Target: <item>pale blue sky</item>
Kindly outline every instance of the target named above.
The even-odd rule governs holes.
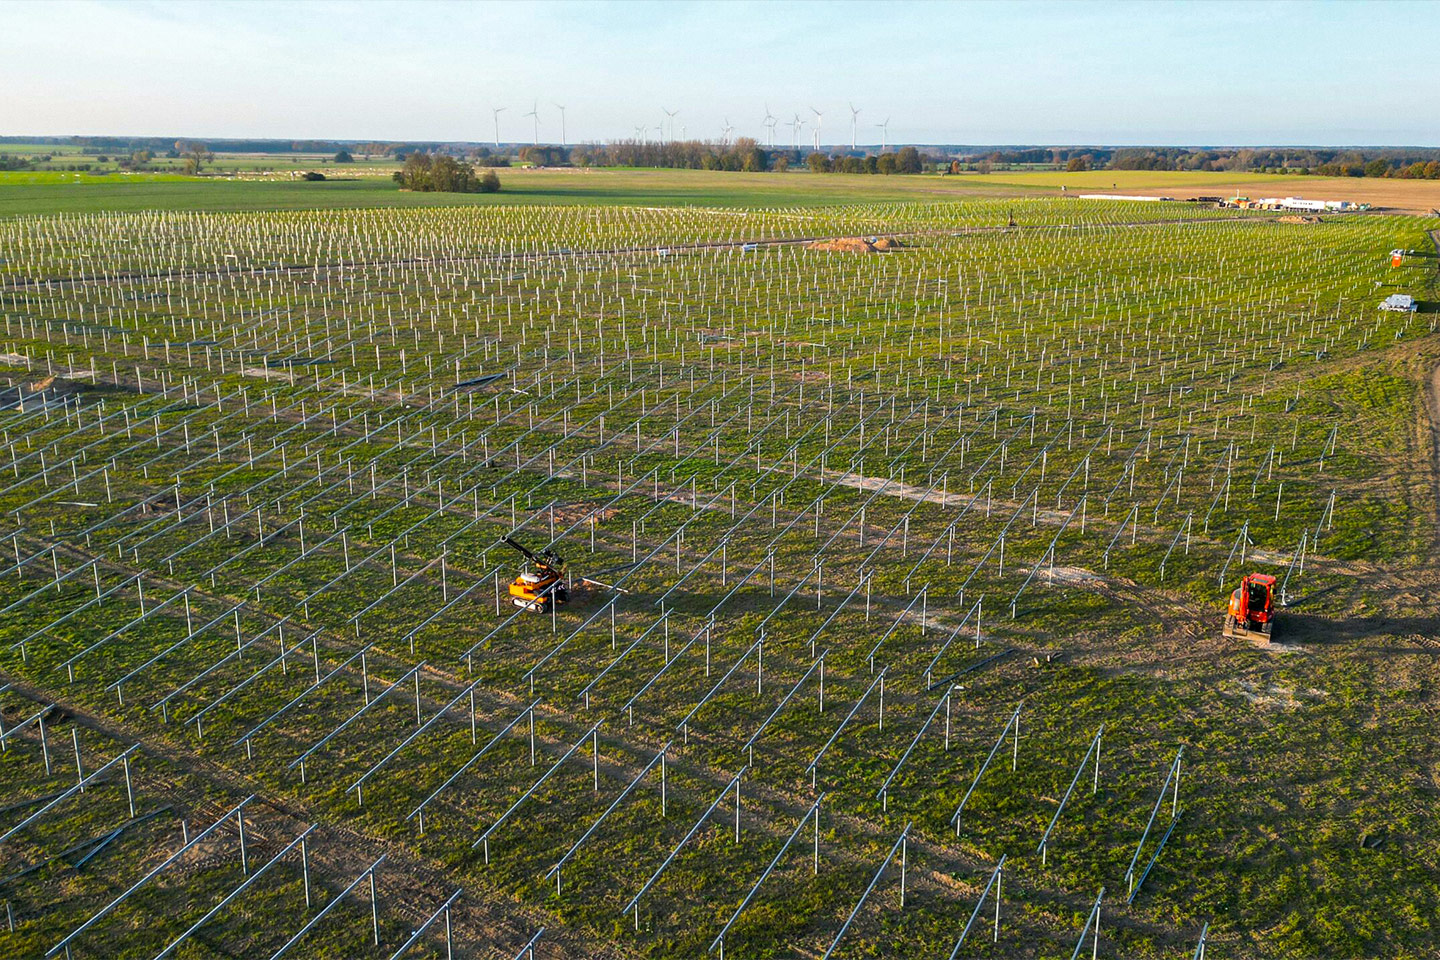
[[[114,134],[221,137],[489,140],[492,106],[503,106],[501,138],[528,141],[530,102],[539,99],[542,141],[560,140],[558,101],[566,105],[569,142],[630,136],[638,124],[657,126],[663,106],[678,111],[676,134],[717,139],[727,116],[738,135],[761,136],[765,106],[784,120],[819,107],[827,144],[850,141],[848,100],[860,108],[859,142],[879,142],[877,123],[889,116],[891,143],[1440,144],[1440,2],[1211,3],[889,3],[659,3],[202,2],[9,1],[0,9],[0,134]],[[776,143],[790,143],[790,128],[780,126]]]

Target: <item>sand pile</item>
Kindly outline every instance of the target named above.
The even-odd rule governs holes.
[[[810,241],[804,245],[808,249],[826,252],[872,253],[889,251],[903,246],[899,240],[886,237],[874,238],[852,237],[845,237],[826,240]]]

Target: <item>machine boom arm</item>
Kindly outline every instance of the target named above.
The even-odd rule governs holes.
[[[538,568],[559,573],[563,568],[564,560],[547,547],[543,555],[538,556],[532,551],[509,536],[505,535],[499,539],[520,553]]]

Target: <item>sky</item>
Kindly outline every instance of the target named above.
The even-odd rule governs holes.
[[[886,119],[890,144],[1440,145],[1440,74],[1432,59],[1440,44],[1440,2],[1372,2],[831,2],[401,2],[116,2],[112,0],[8,0],[0,13],[0,135],[120,135],[207,138],[487,141],[494,137],[492,108],[500,107],[500,139],[527,141],[559,142],[563,131],[568,143],[632,137],[642,124],[653,139],[667,109],[675,112],[675,136],[718,140],[728,119],[734,135],[764,138],[765,112],[777,116],[776,145],[812,142],[818,109],[823,143],[849,143],[853,103],[858,143],[879,143]],[[791,132],[797,112],[806,126]]]

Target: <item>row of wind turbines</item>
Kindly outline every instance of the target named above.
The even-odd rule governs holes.
[[[540,125],[538,106],[538,99],[532,103],[532,110],[521,116],[533,118],[533,145],[538,146],[538,141]],[[500,147],[499,115],[508,109],[505,107],[492,108],[492,117],[494,128],[494,143],[495,147]],[[561,146],[568,145],[566,136],[565,117],[566,107],[557,103],[553,105],[560,111],[561,137]]]
[[[778,125],[790,126],[792,136],[791,149],[799,148],[804,127],[811,123],[798,112],[794,113],[791,120],[783,122],[771,112],[766,104],[762,124],[767,130],[767,145],[772,149],[775,145],[775,130]],[[665,119],[652,128],[642,123],[634,128],[634,136],[644,144],[651,130],[656,134],[656,142],[666,142],[666,120],[669,124],[668,141],[674,142],[676,119],[680,111],[661,107]],[[813,114],[813,148],[819,152],[824,112],[812,106],[809,111]],[[851,121],[851,150],[857,149],[858,119],[861,112],[852,102],[847,102]],[[533,119],[532,143],[538,147],[540,126],[538,100],[532,102],[532,110],[521,115]],[[567,146],[565,105],[554,103],[560,117],[561,146]],[[492,108],[495,147],[500,145],[499,116],[507,107]],[[891,121],[888,117],[882,122],[873,125],[882,132],[882,151],[888,148],[888,125]],[[722,129],[722,143],[728,146],[734,127],[726,117]],[[680,128],[681,139],[685,138],[686,127],[682,124]]]
[[[767,103],[762,123],[767,132],[767,145],[773,149],[775,142],[775,130],[778,125],[790,126],[792,135],[791,149],[799,148],[804,127],[811,123],[798,112],[793,113],[791,121],[782,121],[770,111]],[[817,152],[820,148],[824,112],[811,106],[810,111],[814,117],[812,131],[814,148]],[[857,149],[859,109],[852,103],[848,103],[851,119],[851,150]],[[649,131],[653,129],[659,139],[665,138],[665,121],[653,128],[640,124],[634,128],[636,138],[644,141]],[[675,118],[679,111],[661,107],[669,123],[669,140],[675,140]],[[873,125],[882,131],[882,151],[888,147],[888,125],[890,121],[888,116],[883,122]],[[726,117],[722,129],[722,142],[727,146],[735,128]],[[683,140],[685,128],[681,126],[681,136]]]
[[[768,129],[767,145],[773,148],[775,144],[775,129],[777,125],[790,126],[792,135],[791,149],[797,148],[804,128],[809,122],[798,112],[794,113],[791,120],[782,122],[770,112],[767,103],[762,123]],[[812,132],[813,136],[813,148],[819,152],[824,112],[812,106],[809,108],[814,117]],[[857,149],[858,127],[858,117],[862,111],[851,103],[847,103],[851,117],[851,150]],[[891,119],[888,117],[882,122],[873,125],[882,131],[882,151],[888,147],[888,125]],[[727,143],[730,126],[727,119],[726,126]]]

